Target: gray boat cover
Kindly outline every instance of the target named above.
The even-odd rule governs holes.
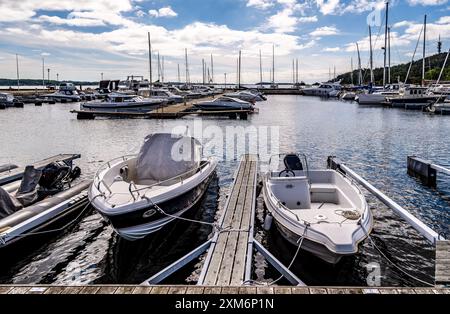
[[[32,204],[36,202],[38,198],[38,184],[42,173],[40,170],[36,170],[33,166],[26,166],[20,186],[18,190],[14,196],[8,193],[7,191],[0,187],[0,219],[4,218],[14,213],[19,210]]]
[[[136,172],[137,184],[140,181],[164,181],[181,175],[193,169],[197,168],[200,164],[202,149],[199,141],[191,137],[179,136],[163,133],[149,135],[145,138],[144,143],[138,155],[136,163]]]

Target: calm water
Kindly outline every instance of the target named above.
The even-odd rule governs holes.
[[[417,155],[449,167],[450,140],[450,118],[394,109],[362,108],[352,103],[297,96],[272,96],[266,102],[257,104],[261,111],[247,121],[209,118],[203,120],[203,127],[215,125],[225,130],[227,126],[280,126],[280,151],[301,151],[307,154],[313,167],[324,167],[327,156],[335,155],[438,232],[450,235],[449,224],[450,179],[440,176],[437,190],[428,189],[406,174],[406,156]],[[178,221],[142,241],[131,243],[119,239],[97,213],[90,211],[81,221],[64,232],[48,239],[20,260],[0,270],[0,283],[139,283],[183,255],[207,239],[211,231],[208,227]],[[76,104],[57,104],[40,107],[28,106],[0,111],[0,125],[3,132],[0,141],[0,164],[9,163],[24,164],[60,153],[82,153],[82,158],[76,163],[82,168],[84,177],[89,179],[100,165],[112,158],[136,151],[145,135],[153,132],[170,131],[175,127],[194,123],[193,117],[175,121],[165,120],[111,120],[79,121],[68,111],[79,106]],[[433,282],[434,268],[434,252],[431,245],[372,196],[367,195],[376,223],[372,236],[378,247],[405,270],[426,281]],[[292,270],[309,285],[366,285],[368,275],[367,264],[374,263],[380,267],[381,285],[388,286],[420,285],[393,267],[366,241],[357,256],[344,259],[337,265],[331,267],[305,252],[301,252]],[[217,175],[201,204],[188,214],[192,218],[213,222],[228,190],[237,162],[233,160],[219,163]],[[258,200],[256,237],[285,264],[289,263],[296,248],[285,242],[274,227],[270,232],[264,232],[261,227],[264,217],[264,207],[260,196]],[[279,276],[260,255],[256,253],[254,279],[258,281],[271,281]],[[201,258],[167,281],[175,283],[195,283],[202,264]]]

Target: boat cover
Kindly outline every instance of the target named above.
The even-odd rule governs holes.
[[[144,143],[138,155],[136,163],[136,175],[137,181],[163,181],[183,174],[199,166],[201,157],[201,144],[195,139],[191,137],[179,136],[163,133],[150,135],[145,138]]]
[[[22,204],[15,198],[12,196],[1,187],[0,188],[0,219],[2,219],[11,215],[19,210],[23,208]]]

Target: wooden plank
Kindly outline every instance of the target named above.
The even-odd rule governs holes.
[[[208,286],[209,287],[204,287],[204,289],[203,293],[206,294],[219,294],[221,293],[221,289],[220,287],[216,287]]]
[[[7,293],[10,294],[25,294],[29,291],[30,287],[29,286],[25,287],[23,286],[19,286],[21,287],[15,287]]]
[[[44,294],[45,292],[48,288],[49,287],[31,287],[27,292],[26,294]]]
[[[245,232],[240,232],[238,235],[236,254],[231,280],[231,285],[240,285],[243,283],[245,274],[245,265],[247,257],[247,252],[249,235],[249,231]],[[256,186],[256,181],[255,177],[257,169],[256,170],[257,163],[254,161],[250,161],[250,168],[249,179],[245,197],[244,212],[241,220],[240,229],[250,229],[252,209],[256,200],[253,199],[254,193]]]
[[[151,290],[151,294],[168,294],[169,290],[169,287],[165,286],[156,286]]]
[[[345,288],[341,287],[339,288],[328,288],[327,290],[328,294],[362,294],[362,290],[361,289],[349,288]]]
[[[49,287],[44,293],[45,294],[59,294],[63,291],[65,287],[63,286],[51,286],[53,287]]]
[[[274,293],[277,294],[292,294],[292,292],[291,287],[274,287]]]
[[[187,286],[186,294],[203,294],[204,292],[205,287],[204,289],[204,287],[194,286],[189,286],[188,288]]]
[[[216,284],[221,286],[226,285],[230,285],[231,276],[235,262],[237,252],[238,236],[238,232],[229,232],[228,238],[224,253],[223,254],[223,259],[225,263],[222,264],[220,270]],[[244,178],[241,185],[239,187],[239,193],[236,205],[234,209],[234,213],[231,224],[231,228],[235,230],[240,229],[241,226],[242,216],[244,212],[245,199],[248,185],[248,181],[250,173],[251,164],[245,160]]]
[[[379,289],[371,288],[364,288],[363,290],[362,288],[362,293],[365,294],[380,294],[380,293]]]
[[[410,288],[399,288],[397,289],[396,289],[399,294],[415,294],[415,293],[414,289]]]
[[[255,294],[257,293],[257,289],[256,287],[252,287],[248,286],[246,287],[240,287],[239,290],[239,294]]]
[[[98,286],[85,286],[80,292],[79,294],[96,294],[100,289],[100,287]]]
[[[443,241],[436,241],[436,248],[435,255],[436,253],[435,264],[435,282],[438,284],[445,284],[450,283],[450,241],[447,240]]]
[[[268,287],[268,286],[266,287],[257,287],[257,294],[274,294],[274,290],[273,287]]]
[[[114,293],[115,294],[132,294],[134,289],[136,288],[133,286],[120,286],[122,287],[118,287]]]
[[[102,286],[97,292],[96,294],[114,294],[114,293],[117,289],[117,287],[115,286]]]
[[[0,294],[6,294],[12,290],[14,288],[11,286],[0,286]]]
[[[186,294],[187,288],[188,287],[178,286],[173,286],[175,287],[170,287],[169,292],[168,290],[168,294]]]
[[[382,288],[378,289],[381,295],[382,294],[398,294],[398,291],[396,289],[390,288]]]
[[[133,288],[132,294],[144,295],[142,294],[150,294],[153,288],[154,287],[148,286],[137,286]]]
[[[310,294],[328,294],[327,289],[325,288],[315,287],[311,287],[313,288],[309,288]]]
[[[79,294],[83,287],[79,286],[67,286],[69,287],[65,287],[62,291],[61,294]]]
[[[225,286],[227,287],[222,287],[221,292],[223,294],[239,294],[239,287],[235,287]]]
[[[310,292],[308,288],[306,287],[293,287],[291,288],[292,294],[310,294]]]
[[[218,238],[217,242],[213,249],[214,249],[209,267],[205,276],[204,285],[216,285],[217,279],[222,262],[224,253],[228,238],[229,233],[221,233]],[[238,173],[237,172],[236,178],[232,184],[233,185],[229,196],[230,198],[224,211],[223,215],[225,215],[221,227],[225,227],[230,226],[233,218],[235,208],[237,203],[239,192],[240,186],[244,178],[244,174],[246,163],[241,160]]]

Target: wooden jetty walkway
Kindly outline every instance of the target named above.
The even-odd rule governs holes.
[[[253,248],[250,244],[253,237],[253,226],[256,197],[256,191],[258,167],[258,160],[256,155],[244,155],[241,160],[234,182],[225,207],[220,226],[220,230],[216,235],[212,242],[202,273],[200,277],[199,284],[211,286],[234,286],[243,285],[247,269],[247,263],[251,262]]]
[[[196,294],[200,295],[217,294],[239,294],[243,295],[247,294],[271,295],[276,294],[450,294],[450,289],[446,288],[410,288],[376,287],[291,287],[285,286],[263,287],[251,287],[247,286],[239,287],[234,287],[188,286],[183,285],[177,286],[173,285],[169,286],[164,285],[158,286],[118,285],[99,285],[77,286],[60,286],[38,285],[0,285],[0,294],[96,294],[100,295],[111,294],[133,294],[137,295],[150,294],[166,294],[189,295]]]
[[[47,165],[53,162],[62,161],[71,166],[72,161],[81,157],[81,154],[60,154],[53,156],[31,164],[29,164],[33,166],[37,169],[41,169]],[[21,179],[25,170],[25,165],[11,170],[0,173],[0,185],[10,183],[15,181]]]

